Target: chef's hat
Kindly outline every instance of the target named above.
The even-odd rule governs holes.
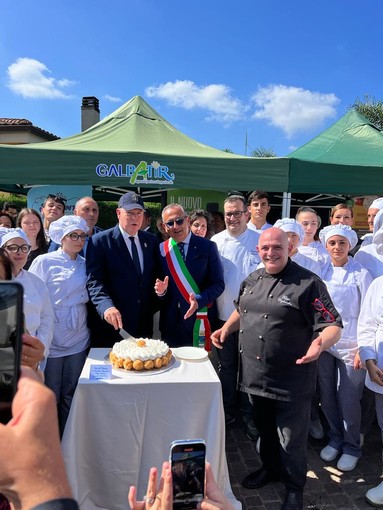
[[[358,239],[356,232],[349,226],[341,224],[334,225],[330,225],[324,228],[319,232],[319,236],[320,240],[325,247],[328,240],[332,237],[337,235],[345,237],[349,242],[352,250],[356,246]]]
[[[299,237],[301,245],[304,239],[304,230],[302,226],[297,220],[290,218],[283,218],[278,220],[274,223],[274,227],[279,228],[285,232],[292,232],[296,233]]]
[[[10,228],[0,227],[0,247],[3,247],[6,243],[8,241],[16,238],[20,238],[24,239],[26,243],[30,246],[31,244],[27,236],[24,231],[20,228]]]
[[[82,217],[73,215],[67,215],[51,223],[49,227],[49,237],[57,244],[61,244],[62,239],[67,235],[76,230],[81,230],[85,233],[89,232],[89,228],[86,222]]]
[[[369,207],[369,209],[379,209],[379,210],[383,209],[383,197],[379,197],[373,201]]]

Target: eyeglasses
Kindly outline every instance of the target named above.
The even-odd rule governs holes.
[[[333,315],[323,304],[317,297],[312,304],[316,310],[322,312],[322,316],[326,322],[334,322],[335,320],[334,316]]]
[[[181,226],[186,218],[186,216],[182,216],[184,217],[176,218],[175,220],[171,220],[167,222],[164,223],[168,228],[172,228],[174,225],[174,223],[179,226]]]
[[[20,251],[23,253],[29,253],[29,252],[31,248],[29,245],[25,244],[20,246],[15,244],[10,244],[12,245],[5,246],[5,249],[10,252],[16,254]]]
[[[226,212],[225,211],[224,216],[229,219],[232,217],[236,218],[237,219],[241,217],[243,213],[244,214],[248,212],[246,211],[235,211],[233,212]]]
[[[80,239],[82,240],[80,241],[84,241],[86,240],[88,236],[85,234],[80,234],[82,235],[75,233],[71,233],[67,235],[72,241],[76,241]]]

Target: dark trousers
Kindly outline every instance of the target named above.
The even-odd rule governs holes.
[[[69,413],[73,398],[81,372],[87,356],[87,349],[82,352],[66,356],[56,358],[48,357],[45,372],[45,384],[55,393],[58,410],[59,425],[60,431],[60,436],[62,436]]]
[[[240,399],[240,408],[242,416],[252,417],[252,406],[249,400],[248,395],[237,390],[239,354],[238,353],[238,332],[234,332],[228,336],[223,345],[223,349],[216,349],[219,363],[218,364],[218,372],[222,387],[223,402],[225,413],[235,417],[237,407],[238,399]],[[219,321],[219,327],[220,329],[225,322],[223,321]]]
[[[306,446],[310,421],[311,399],[293,402],[285,402],[263,397],[251,395],[254,411],[254,420],[261,437],[260,454],[264,469],[273,475],[280,476],[288,491],[303,491],[306,481],[307,467]]]

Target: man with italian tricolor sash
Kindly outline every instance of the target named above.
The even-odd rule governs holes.
[[[188,216],[181,205],[172,203],[165,207],[162,213],[163,226],[170,238],[160,245],[161,261],[164,279],[156,279],[155,290],[161,300],[160,309],[160,328],[162,339],[172,347],[187,346],[203,347],[207,350],[211,350],[210,335],[212,327],[210,323],[214,318],[215,300],[224,290],[224,282],[221,262],[216,245],[209,240],[195,235],[190,232],[190,224]]]

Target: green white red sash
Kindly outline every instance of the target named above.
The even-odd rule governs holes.
[[[174,239],[172,237],[163,243],[163,255],[165,256],[168,267],[172,277],[184,299],[189,304],[189,297],[190,293],[199,294],[200,292],[199,287],[189,272],[183,259],[178,246]],[[193,346],[200,347],[200,339],[204,342],[205,351],[211,351],[211,329],[208,317],[208,309],[205,307],[196,312],[196,320],[193,329]]]

